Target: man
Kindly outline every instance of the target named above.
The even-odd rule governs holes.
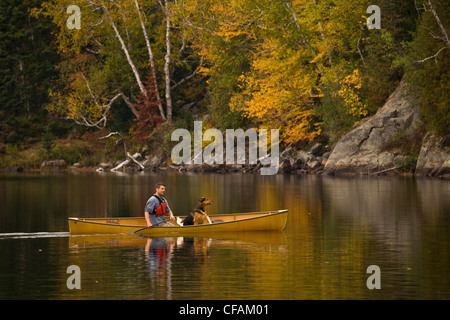
[[[175,218],[168,204],[167,200],[163,197],[165,193],[165,185],[159,181],[156,186],[155,194],[150,197],[147,202],[145,208],[145,216],[148,227],[156,226],[161,227],[173,227],[174,225],[170,223],[165,221],[165,215],[168,211],[170,220],[174,222]]]

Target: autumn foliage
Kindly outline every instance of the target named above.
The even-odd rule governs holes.
[[[308,144],[317,139],[336,141],[363,118],[375,114],[394,90],[407,70],[412,92],[416,94],[427,128],[444,135],[449,129],[449,71],[450,43],[447,31],[450,25],[448,0],[378,1],[382,16],[381,29],[369,30],[366,24],[368,16],[367,9],[371,2],[367,0],[194,0],[172,1],[167,0],[79,1],[82,14],[82,29],[68,31],[66,24],[68,15],[62,14],[70,0],[46,0],[30,12],[35,19],[48,19],[56,26],[52,36],[61,62],[57,65],[58,79],[48,86],[48,102],[43,107],[51,113],[91,127],[109,127],[130,133],[143,142],[147,140],[153,128],[166,119],[184,127],[192,126],[193,118],[208,115],[212,125],[223,130],[229,128],[258,128],[279,129],[282,143]],[[14,77],[21,83],[21,72]],[[12,83],[13,79],[6,77],[4,81]],[[148,75],[145,85],[140,81]]]

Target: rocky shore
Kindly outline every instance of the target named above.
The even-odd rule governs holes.
[[[291,147],[286,148],[280,155],[278,174],[279,173],[305,174],[303,173],[317,174],[321,174],[330,152],[327,147],[317,142],[309,151],[297,150]],[[166,171],[189,172],[200,172],[231,173],[235,172],[248,173],[260,173],[260,169],[263,167],[259,161],[257,164],[209,164],[203,163],[198,165],[194,164],[187,165],[185,164],[178,165],[170,164],[170,159],[166,159],[160,155],[155,155],[151,156],[147,156],[143,164],[147,170],[159,171],[160,170]]]
[[[342,175],[406,175],[427,176],[450,179],[450,135],[438,138],[431,133],[425,131],[424,126],[421,122],[418,107],[406,93],[406,84],[402,81],[398,87],[391,95],[385,104],[376,114],[357,125],[333,146],[329,146],[317,143],[307,150],[302,150],[289,146],[280,153],[279,161],[278,174],[309,174]],[[44,161],[38,170],[54,172],[65,170],[85,171],[94,170],[99,172],[118,171],[122,172],[155,171],[222,173],[260,173],[262,163],[252,164],[207,164],[175,165],[165,153],[160,151],[151,152],[150,148],[146,147],[133,155],[127,155],[127,159],[118,161],[114,163],[101,163],[94,167],[87,168],[78,163],[68,164],[63,160],[56,160]],[[9,172],[22,172],[27,170],[20,166],[14,166],[3,170]]]
[[[377,113],[354,128],[332,147],[317,143],[308,150],[299,150],[289,145],[280,155],[278,174],[314,174],[337,175],[404,175],[429,176],[450,179],[450,135],[442,138],[437,138],[430,132],[426,132],[420,118],[419,109],[406,92],[406,83],[402,81],[383,106]],[[231,172],[260,173],[261,164],[253,165],[209,165],[204,163],[199,165],[173,165],[169,160],[159,153],[154,155],[146,155],[142,163],[146,170],[155,170],[185,172],[211,172],[224,173]],[[105,166],[101,166],[99,170],[106,170]]]
[[[340,143],[345,144],[348,148],[348,141],[340,141],[333,149],[317,142],[308,150],[299,150],[289,146],[280,154],[278,174],[317,174],[343,176],[380,175],[406,175],[427,176],[450,179],[450,155],[449,150],[450,138],[437,138],[430,133],[424,135],[415,169],[411,171],[402,167],[402,160],[411,156],[402,154],[397,151],[390,152],[386,151],[370,154],[367,149],[363,150],[366,156],[358,158],[357,153],[352,157],[343,157],[338,160],[343,148]],[[238,164],[206,164],[176,165],[171,162],[170,158],[165,156],[161,153],[147,155],[143,152],[135,155],[136,159],[140,161],[144,168],[143,170],[135,164],[130,164],[117,171],[130,173],[142,171],[165,172],[221,173],[240,173],[259,174],[262,166],[259,162],[255,165],[247,164],[242,165]],[[50,160],[42,162],[41,167],[33,170],[43,172],[84,171],[110,172],[123,161],[118,161],[114,163],[101,163],[93,167],[85,167],[78,163],[68,164],[63,160]],[[11,173],[29,171],[21,166],[13,166],[2,170]]]
[[[337,166],[329,162],[340,152],[338,148],[339,142],[332,151],[328,146],[318,143],[314,144],[309,150],[298,150],[292,147],[286,148],[280,155],[278,174],[317,174],[343,176],[382,175],[406,175],[427,176],[450,179],[450,168],[449,139],[442,138],[438,139],[428,132],[423,138],[415,170],[411,171],[403,168],[401,160],[410,156],[402,154],[396,151],[373,154],[373,161],[361,160],[351,158],[347,163],[345,157]],[[238,173],[259,174],[262,166],[259,162],[255,165],[245,164],[246,165],[208,164],[204,163],[196,165],[177,165],[173,164],[169,158],[160,153],[144,155],[137,154],[136,158],[144,166],[143,170],[133,163],[120,169],[120,171],[129,173],[142,171],[165,172],[219,173]],[[75,171],[86,171],[109,172],[122,162],[110,163],[101,163],[96,167],[86,168],[77,163],[68,166],[64,160],[43,161],[40,171],[53,172],[64,170]],[[356,162],[364,165],[355,166]],[[345,163],[347,166],[343,169]]]
[[[407,93],[406,85],[403,80],[391,95],[383,107],[374,115],[366,121],[349,132],[337,143],[324,166],[324,174],[333,175],[366,175],[389,174],[400,174],[406,171],[417,176],[430,176],[450,179],[450,136],[443,137],[438,139],[431,133],[425,131],[424,126],[420,119],[419,109]]]

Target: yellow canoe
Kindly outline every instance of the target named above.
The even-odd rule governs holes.
[[[275,211],[213,215],[209,218],[215,223],[192,226],[179,226],[174,222],[168,221],[175,225],[172,227],[158,227],[146,228],[145,217],[115,218],[69,218],[69,229],[71,234],[114,234],[135,232],[144,236],[161,236],[184,235],[199,235],[214,234],[224,232],[270,231],[278,231],[283,229],[286,225],[288,210],[279,210]]]

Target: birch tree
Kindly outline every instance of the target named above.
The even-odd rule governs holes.
[[[76,56],[87,52],[91,54],[93,58],[88,69],[79,70],[66,64],[64,69],[71,69],[74,74],[81,70],[90,84],[90,91],[99,97],[104,97],[106,102],[110,100],[114,103],[124,103],[136,118],[140,117],[134,105],[138,100],[142,102],[141,96],[148,99],[147,92],[143,79],[151,72],[160,115],[163,120],[172,121],[173,115],[173,102],[172,93],[196,75],[200,65],[193,64],[192,72],[187,74],[185,68],[186,64],[181,63],[187,56],[183,54],[188,40],[180,32],[185,29],[173,25],[171,21],[174,15],[171,10],[171,3],[167,0],[163,2],[152,0],[84,0],[80,5],[82,14],[81,18],[83,27],[79,30],[69,32],[66,26],[67,15],[64,10],[70,4],[70,0],[51,0],[43,3],[42,7],[34,10],[36,16],[41,14],[51,17],[60,30],[55,36],[61,53],[66,61],[73,60]],[[65,87],[70,87],[72,91],[84,90],[84,86],[74,85],[70,75],[66,80]],[[157,51],[165,50],[164,57],[158,61],[159,53],[155,56],[153,45],[158,45]],[[68,96],[53,89],[52,96],[61,100]],[[164,34],[165,41],[163,45],[157,42],[161,37],[162,25],[164,25]],[[54,105],[48,108],[54,112],[60,105],[55,101]],[[174,44],[179,47],[177,54],[173,55],[172,48]],[[109,87],[105,90],[103,83],[108,83]],[[160,93],[164,94],[165,100],[160,98]],[[112,104],[106,104],[110,106],[103,111],[110,110]],[[151,12],[150,21],[147,12]],[[159,84],[165,82],[161,89]],[[177,75],[184,74],[183,78]],[[158,69],[163,64],[163,68]],[[131,78],[134,83],[130,83]]]
[[[424,12],[430,12],[434,18],[435,22],[439,28],[439,32],[437,33],[428,28],[430,36],[438,40],[443,42],[443,46],[434,54],[429,56],[417,61],[420,63],[422,63],[428,60],[433,59],[437,62],[437,58],[443,50],[450,50],[450,41],[449,36],[436,10],[436,9],[431,0],[426,0],[422,8]]]
[[[150,70],[152,77],[155,92],[159,110],[161,115],[162,119],[165,119],[165,116],[160,97],[155,65],[153,53],[150,42],[146,26],[145,25],[143,15],[140,8],[138,0],[134,0],[140,23],[145,40],[147,49],[148,50],[150,66]]]
[[[171,44],[170,39],[171,31],[170,33],[171,26],[170,17],[170,13],[168,0],[164,0],[163,8],[165,15],[166,28],[165,31],[166,53],[164,58],[165,62],[164,64],[165,84],[165,93],[167,113],[167,118],[169,122],[172,121],[172,107],[171,84],[170,66],[171,60]]]
[[[108,8],[105,4],[104,1],[100,1],[99,4],[101,9],[103,9],[106,15],[106,17],[110,24],[113,30],[116,37],[120,43],[122,49],[126,57],[127,61],[130,66],[135,77],[141,93],[145,95],[146,95],[146,92],[139,73],[130,55],[127,47],[118,29],[115,24]],[[91,1],[91,3],[95,3],[93,2]]]

